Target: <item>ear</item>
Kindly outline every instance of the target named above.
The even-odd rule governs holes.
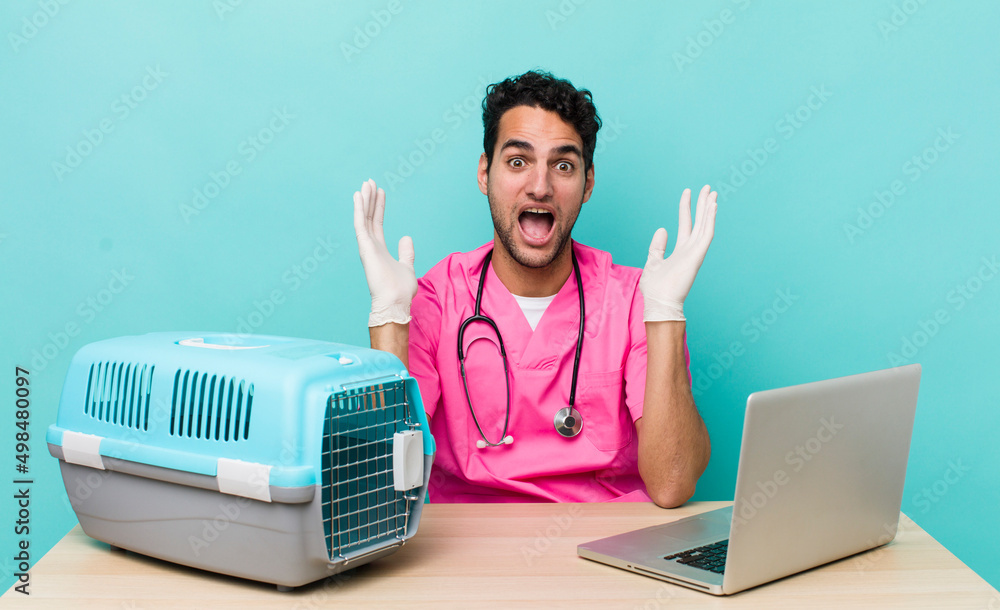
[[[594,187],[594,177],[595,173],[593,163],[587,172],[585,184],[585,190],[583,196],[582,202],[584,203],[588,201],[591,195],[592,191]]]
[[[485,152],[481,154],[479,162],[477,177],[480,190],[486,196],[488,192],[487,186],[488,180],[488,173],[487,168],[488,160]]]

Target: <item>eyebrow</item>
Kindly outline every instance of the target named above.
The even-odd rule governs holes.
[[[521,140],[512,139],[505,141],[500,150],[501,153],[508,148],[519,148],[528,151],[534,151],[534,146],[529,142]],[[574,154],[581,159],[583,158],[582,152],[579,147],[573,144],[565,144],[554,149],[556,155]]]

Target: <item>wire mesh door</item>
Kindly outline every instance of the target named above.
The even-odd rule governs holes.
[[[404,493],[394,490],[392,466],[394,433],[408,429],[409,414],[403,379],[344,390],[330,396],[327,405],[323,439],[322,489],[323,517],[326,541],[331,561],[342,560],[349,554],[373,550],[386,543],[401,539],[405,533],[409,514],[409,505]]]

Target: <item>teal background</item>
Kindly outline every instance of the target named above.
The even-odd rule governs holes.
[[[605,125],[595,159],[597,185],[575,228],[578,241],[610,251],[618,263],[641,266],[656,226],[676,232],[676,205],[681,189],[709,183],[721,191],[716,237],[686,307],[692,372],[701,385],[696,399],[711,432],[714,454],[695,499],[732,499],[744,401],[748,392],[913,362],[924,365],[903,510],[990,583],[1000,587],[997,472],[1000,468],[998,390],[1000,284],[982,263],[1000,254],[997,194],[1000,5],[992,2],[849,1],[830,4],[716,0],[697,3],[558,1],[401,3],[395,15],[379,2],[244,2],[223,13],[224,2],[2,3],[0,18],[0,321],[0,486],[0,582],[13,583],[14,366],[31,369],[32,564],[76,523],[44,441],[72,353],[88,342],[120,335],[166,330],[205,329],[310,337],[367,345],[368,295],[352,229],[351,194],[370,176],[388,189],[387,234],[392,245],[403,233],[414,236],[418,274],[452,251],[472,249],[491,238],[490,216],[474,177],[483,134],[478,109],[485,85],[539,66],[592,91]],[[845,231],[896,180],[904,190],[858,235]],[[204,208],[184,216],[195,195],[228,166],[240,169]],[[67,146],[82,153],[78,167],[62,174],[54,164],[67,162]],[[268,141],[250,160],[246,141],[258,135]],[[275,112],[287,113],[279,132],[266,133]],[[103,123],[107,132],[88,152],[86,141]],[[956,134],[933,150],[939,130]],[[743,164],[753,171],[743,183],[735,172]],[[902,355],[906,339],[921,346]],[[928,324],[941,309],[946,322]]]

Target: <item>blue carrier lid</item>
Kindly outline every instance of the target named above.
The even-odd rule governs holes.
[[[64,459],[103,469],[105,457],[148,466],[213,477],[237,490],[251,479],[266,477],[271,488],[316,486],[321,476],[324,428],[330,428],[330,414],[381,408],[378,417],[385,419],[391,406],[408,428],[422,431],[423,455],[433,456],[435,449],[416,382],[397,358],[388,352],[330,342],[274,336],[197,332],[168,332],[115,338],[89,344],[78,350],[68,369],[55,424],[48,429],[47,442],[62,452]],[[382,426],[396,424],[379,419]]]

